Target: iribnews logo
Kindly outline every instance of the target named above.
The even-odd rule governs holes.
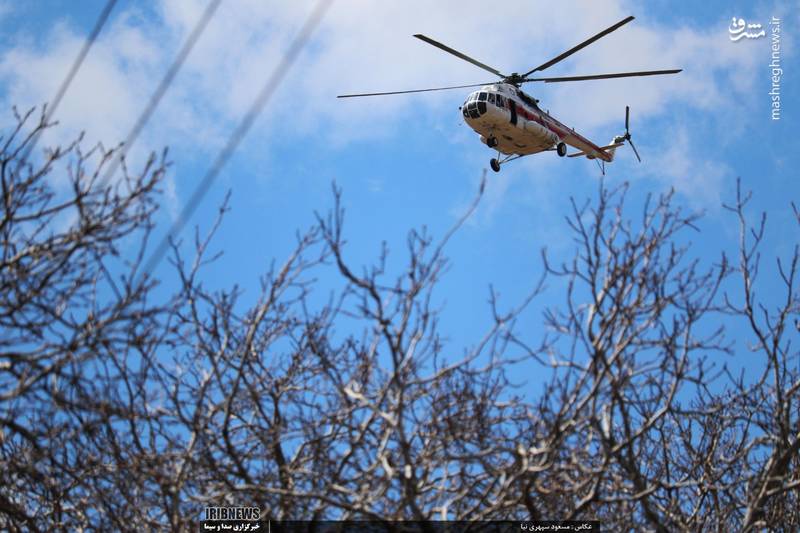
[[[260,509],[257,507],[205,507],[205,521],[222,521],[231,520],[254,521],[260,520]]]

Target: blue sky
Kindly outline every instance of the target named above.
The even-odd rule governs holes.
[[[246,290],[245,300],[257,298],[259,276],[291,251],[296,230],[312,225],[314,210],[325,212],[332,204],[331,181],[343,188],[349,258],[355,265],[370,264],[386,240],[393,269],[403,267],[406,231],[425,225],[434,236],[442,236],[473,198],[492,153],[462,121],[458,108],[469,90],[370,99],[336,100],[337,93],[397,90],[490,81],[485,72],[410,37],[422,32],[505,72],[526,71],[632,13],[638,19],[547,71],[551,76],[647,69],[684,68],[678,76],[526,86],[553,115],[601,145],[624,129],[624,106],[631,105],[631,130],[644,162],[639,164],[626,148],[607,169],[607,185],[630,181],[632,215],[646,195],[676,188],[678,204],[706,212],[694,251],[707,264],[736,249],[737,227],[720,205],[733,199],[737,176],[753,195],[750,213],[769,212],[762,295],[772,294],[776,253],[786,257],[798,241],[789,201],[800,202],[797,174],[797,38],[800,16],[793,2],[636,2],[615,0],[604,2],[464,2],[335,2],[298,63],[220,175],[190,223],[206,230],[226,192],[232,190],[231,209],[214,244],[226,254],[207,271],[209,282],[221,287],[237,283]],[[443,329],[458,347],[478,340],[488,318],[488,285],[492,283],[511,306],[532,288],[542,269],[539,250],[546,245],[556,258],[569,256],[574,248],[564,220],[571,195],[580,201],[596,194],[600,175],[594,163],[545,153],[508,164],[499,175],[488,171],[486,193],[476,214],[446,248],[453,265],[437,293],[445,307]],[[159,221],[162,232],[170,224],[302,24],[312,2],[225,1],[132,151],[133,162],[168,144],[172,165]],[[205,6],[206,0],[120,1],[56,115],[63,125],[42,144],[62,142],[85,129],[87,147],[98,141],[110,146],[122,141]],[[0,108],[6,129],[12,120],[11,104],[24,108],[51,99],[105,2],[57,0],[21,3],[0,0]],[[770,118],[769,38],[730,42],[728,28],[733,16],[766,25],[773,16],[781,18],[781,120]],[[562,295],[553,285],[525,318],[531,340],[541,335],[540,306],[561,303]],[[175,277],[161,269],[167,286]]]

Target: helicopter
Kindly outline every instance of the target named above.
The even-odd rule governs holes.
[[[490,166],[494,172],[499,172],[502,165],[522,157],[546,151],[555,151],[559,156],[575,157],[584,156],[588,159],[597,161],[604,174],[605,164],[613,161],[616,149],[626,143],[630,145],[640,163],[641,159],[632,141],[629,128],[630,108],[626,105],[625,116],[625,132],[612,138],[610,144],[599,146],[551,116],[539,106],[539,100],[528,95],[519,88],[522,84],[533,82],[555,83],[646,76],[678,74],[682,69],[640,71],[574,76],[550,77],[529,77],[535,73],[549,68],[633,20],[635,16],[629,16],[544,63],[522,74],[514,73],[507,75],[463,53],[422,34],[415,34],[414,37],[451,54],[499,77],[498,81],[454,86],[395,91],[339,95],[337,98],[371,97],[480,87],[467,97],[460,109],[467,125],[479,134],[481,142],[490,148],[497,150],[497,157],[490,160]],[[567,145],[575,148],[578,152],[568,153]]]

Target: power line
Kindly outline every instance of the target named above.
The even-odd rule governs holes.
[[[219,7],[221,0],[212,0],[208,5],[173,62],[134,124],[121,147],[119,152],[111,161],[99,184],[98,190],[104,189],[136,140],[158,105],[191,51]],[[122,298],[109,272],[105,267],[101,258],[95,252],[95,257],[100,265],[103,273],[112,289],[118,298]]]
[[[44,123],[47,124],[54,114],[65,94],[93,44],[101,31],[115,5],[118,0],[109,0],[100,15],[92,31],[85,41],[83,46],[58,90],[55,97],[45,113]],[[41,136],[41,131],[31,141],[20,160],[22,165],[24,164]]]
[[[195,26],[182,48],[155,91],[151,96],[147,105],[138,118],[132,129],[126,138],[119,153],[111,162],[100,183],[100,189],[105,187],[136,140],[149,119],[186,59],[218,8],[222,0],[212,0]]]
[[[186,223],[193,213],[215,179],[242,139],[246,134],[263,108],[275,92],[295,61],[332,2],[332,0],[319,0],[315,7],[279,64],[269,77],[250,108],[229,138],[226,144],[194,191],[188,202],[168,232],[160,242],[157,248],[150,257],[144,268],[143,275],[147,276],[158,264],[169,247],[171,237],[180,233]]]

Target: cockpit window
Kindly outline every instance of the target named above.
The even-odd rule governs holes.
[[[481,101],[486,101],[487,97],[487,93],[483,92],[482,91],[479,95],[478,100]]]
[[[488,96],[488,101],[493,104],[495,103],[495,94],[493,93],[489,93]]]

